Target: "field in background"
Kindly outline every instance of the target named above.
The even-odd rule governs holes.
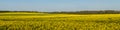
[[[79,15],[81,14],[55,14],[41,13],[24,13],[18,12],[16,13],[0,13],[0,30],[120,30],[120,14],[91,14],[83,15],[85,14]]]

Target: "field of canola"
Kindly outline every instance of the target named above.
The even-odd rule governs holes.
[[[30,13],[1,13],[0,16],[0,30],[120,30],[120,14],[92,14],[88,15],[90,14],[86,15],[80,15],[76,14],[78,15],[72,14],[43,14],[39,13],[41,14],[37,13],[32,13],[34,14]]]

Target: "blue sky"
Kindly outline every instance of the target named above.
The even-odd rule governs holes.
[[[74,11],[87,10],[120,10],[120,0],[0,0],[0,10],[5,10],[18,11],[24,11],[22,10],[29,11]]]

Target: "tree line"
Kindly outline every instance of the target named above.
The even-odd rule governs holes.
[[[0,11],[0,13],[4,13],[15,12],[21,12],[32,13],[40,13],[36,11]]]
[[[64,12],[66,11],[62,12],[64,11],[60,12],[42,12],[42,13],[47,13],[52,14],[120,14],[120,11],[110,10],[105,10],[101,11],[75,11],[69,12],[71,11]],[[0,11],[0,13],[13,12],[21,12],[34,13],[41,13],[41,12],[36,11]]]
[[[51,12],[49,13],[54,13],[67,14],[120,14],[120,11],[110,10],[106,10],[102,11],[81,11],[69,12]]]

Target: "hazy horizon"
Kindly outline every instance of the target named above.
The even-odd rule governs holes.
[[[4,10],[7,11],[5,10],[12,11],[76,11],[89,10],[120,10],[120,1],[119,3],[120,0],[0,0],[0,10]]]

